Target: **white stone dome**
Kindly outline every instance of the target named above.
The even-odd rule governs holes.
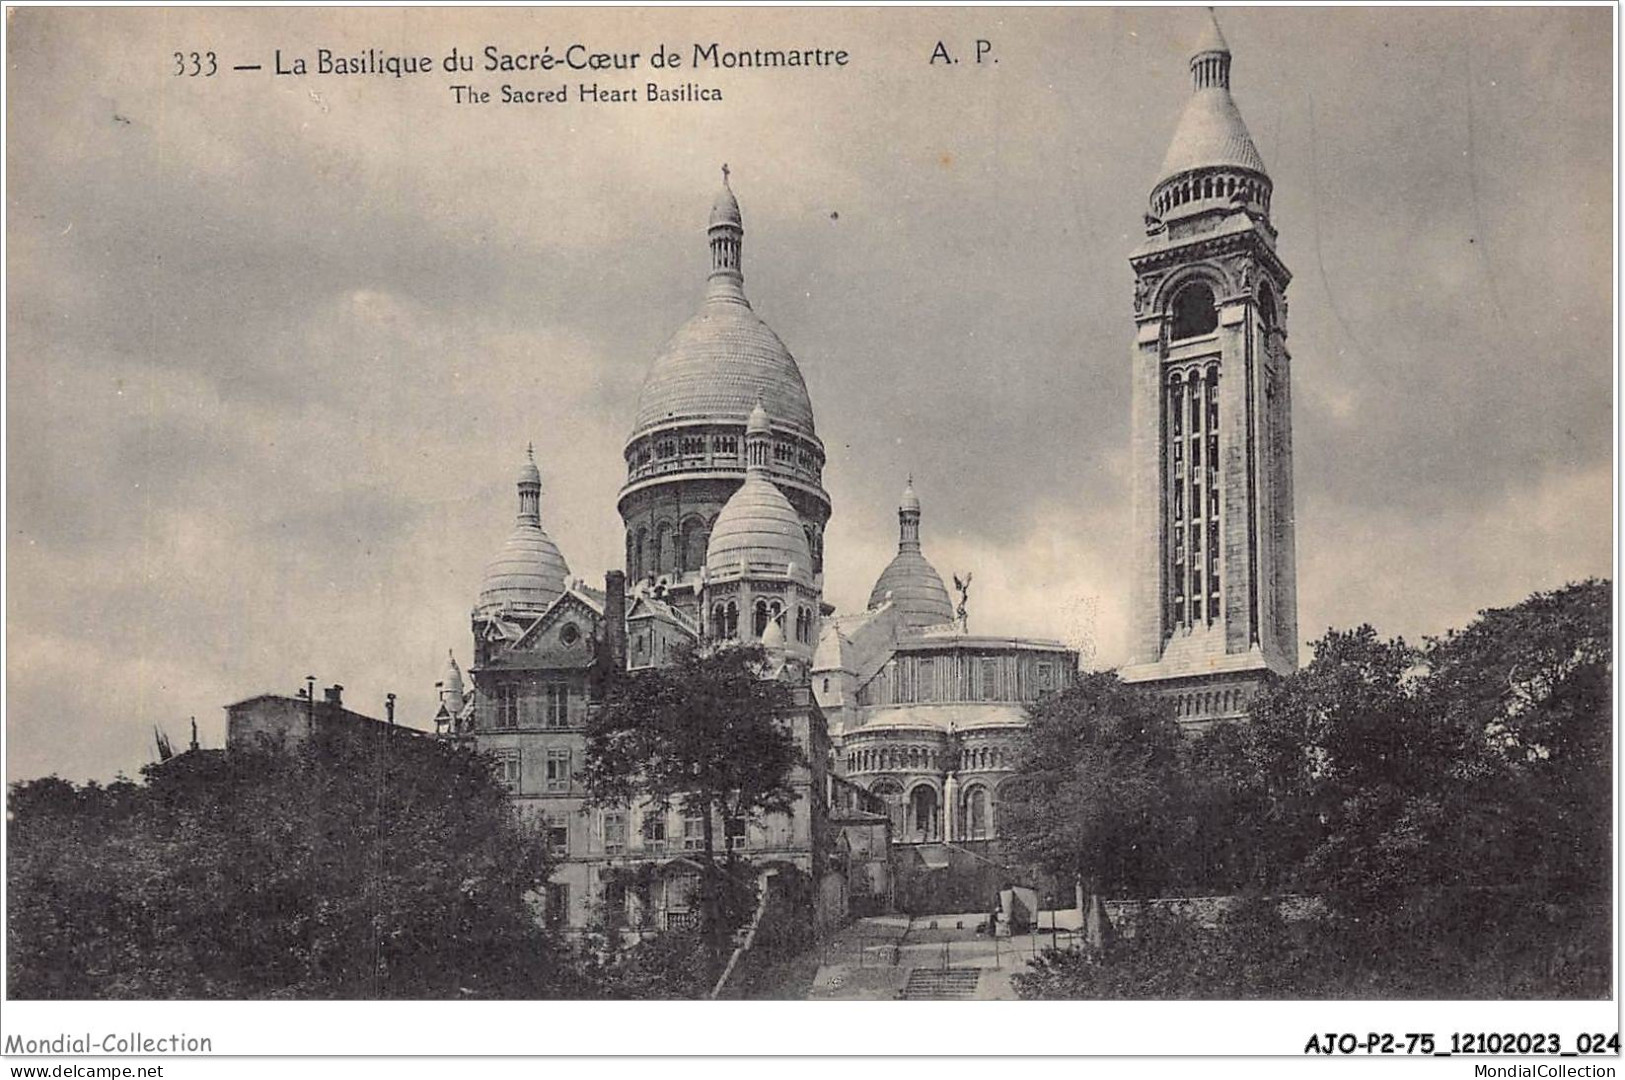
[[[795,360],[778,336],[744,303],[713,297],[672,336],[655,360],[640,391],[634,425],[635,432],[678,420],[705,418],[744,423],[756,402],[762,402],[778,424],[815,435],[813,412],[806,386]]]
[[[914,627],[942,625],[954,621],[954,610],[949,593],[934,566],[918,551],[903,550],[898,552],[876,581],[868,602],[869,609],[877,608],[888,599],[899,609],[903,624]]]
[[[519,511],[513,530],[486,568],[475,610],[477,614],[493,614],[504,610],[517,614],[539,614],[552,605],[565,590],[571,572],[557,545],[541,527],[539,513],[540,473],[528,449],[527,458],[518,476]]]
[[[477,607],[480,612],[493,612],[505,608],[516,613],[540,614],[562,595],[571,571],[556,544],[539,525],[521,522],[517,524],[496,555],[487,565],[480,589]]]
[[[776,334],[753,312],[743,290],[741,213],[733,192],[724,185],[712,208],[708,233],[712,254],[712,271],[702,309],[681,326],[658,353],[640,391],[634,424],[634,437],[654,426],[685,420],[745,421],[755,404],[761,401],[777,425],[815,436],[812,406],[801,374],[793,356]]]
[[[794,578],[806,582],[811,580],[813,562],[807,538],[800,518],[781,491],[759,471],[751,470],[741,486],[730,498],[715,521],[707,547],[706,564],[709,575],[715,577],[740,573],[782,576],[792,570]]]

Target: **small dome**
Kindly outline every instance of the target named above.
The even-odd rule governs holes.
[[[781,491],[760,472],[752,470],[718,515],[709,538],[706,557],[707,571],[713,576],[736,572],[742,562],[746,573],[761,571],[782,575],[790,568],[800,580],[810,581],[813,564],[809,545],[800,518]]]
[[[779,619],[769,619],[761,639],[761,643],[764,648],[771,651],[783,650],[786,646],[786,639]]]
[[[493,613],[505,607],[517,613],[541,614],[564,592],[570,570],[557,545],[538,524],[522,521],[517,523],[497,554],[487,566],[480,590],[476,610],[483,613]]]
[[[517,483],[519,510],[513,530],[497,554],[487,566],[475,610],[477,614],[490,614],[506,609],[518,614],[540,614],[563,593],[570,575],[569,568],[555,543],[541,527],[539,509],[541,478],[531,449],[527,448],[526,462],[521,468]]]
[[[948,591],[934,566],[918,550],[903,550],[898,553],[876,581],[868,602],[869,609],[877,608],[889,598],[901,613],[902,622],[907,626],[920,627],[942,625],[953,621],[954,611]]]
[[[907,483],[899,505],[900,511],[917,513],[921,512],[921,504],[912,484],[911,476]]]
[[[528,459],[522,466],[518,476],[518,483],[522,485],[533,484],[539,486],[541,482],[541,475],[534,459],[533,446],[527,446],[526,454]]]
[[[463,692],[464,686],[461,672],[452,652],[448,649],[448,663],[442,678],[442,686],[449,691],[453,691],[460,696]]]
[[[771,427],[768,415],[759,398],[747,421],[747,433],[756,432],[769,432]]]
[[[710,212],[709,225],[713,227],[720,225],[730,225],[742,227],[742,217],[739,203],[725,180],[723,189],[717,195]]]

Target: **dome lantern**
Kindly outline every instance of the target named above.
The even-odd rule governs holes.
[[[743,291],[742,248],[743,227],[740,207],[729,183],[730,168],[724,163],[722,169],[723,186],[713,204],[708,225],[708,234],[712,260],[707,297],[749,305]]]

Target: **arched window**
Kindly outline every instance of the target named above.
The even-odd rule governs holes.
[[[988,802],[985,788],[978,786],[970,789],[965,798],[965,827],[968,839],[979,840],[988,838]]]
[[[729,638],[736,638],[738,634],[738,608],[736,602],[730,601],[727,605],[725,630],[724,637]]]
[[[765,601],[758,600],[754,606],[753,637],[760,639],[765,632],[769,617],[768,607]]]
[[[712,608],[712,625],[711,630],[714,637],[726,637],[726,607],[719,603]]]
[[[648,535],[646,529],[640,527],[636,532],[635,549],[635,555],[632,561],[631,576],[635,579],[641,579],[649,566],[648,555]]]
[[[668,522],[662,522],[659,527],[656,547],[658,558],[658,573],[663,574],[676,573],[678,552],[672,525]]]
[[[1217,326],[1217,309],[1212,289],[1202,281],[1190,282],[1178,291],[1170,307],[1173,319],[1171,335],[1174,340],[1179,340],[1206,335],[1214,332]]]
[[[1276,304],[1272,289],[1265,287],[1260,290],[1258,308],[1260,318],[1265,329],[1272,329],[1277,325],[1278,317]]]

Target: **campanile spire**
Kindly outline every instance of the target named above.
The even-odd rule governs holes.
[[[1269,212],[1273,186],[1229,91],[1231,51],[1210,12],[1189,62],[1193,88],[1151,196],[1144,243],[1133,253],[1135,341],[1132,350],[1132,486],[1134,502],[1131,661],[1119,674],[1171,700],[1180,720],[1198,724],[1241,716],[1266,676],[1296,669],[1298,648],[1292,475],[1291,358],[1287,347],[1286,290],[1292,276],[1279,255]]]

